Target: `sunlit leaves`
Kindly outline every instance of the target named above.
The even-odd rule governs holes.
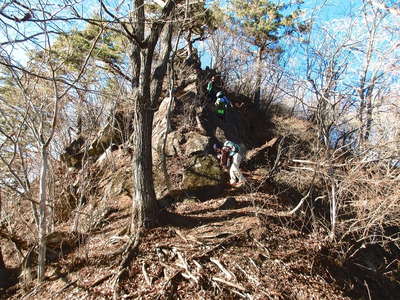
[[[93,43],[100,32],[101,29],[97,26],[93,25],[89,25],[84,30],[80,31],[75,30],[58,38],[55,43],[53,49],[55,56],[64,61],[65,64],[76,70],[80,69],[85,58],[85,54],[87,54],[91,48]],[[111,31],[104,31],[96,45],[93,54],[94,58],[105,62],[116,63],[120,63],[122,59],[123,45],[123,37]]]
[[[264,0],[252,0],[248,1],[230,0],[228,14],[230,17],[232,29],[245,35],[251,43],[258,47],[264,47],[272,49],[276,42],[286,35],[291,35],[296,32],[304,32],[307,28],[306,24],[300,21],[299,18],[301,11],[299,7],[286,4],[277,4],[272,1]]]

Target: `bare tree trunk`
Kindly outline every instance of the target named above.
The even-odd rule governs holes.
[[[0,247],[0,269],[5,269],[5,265],[2,253],[1,246]]]
[[[366,123],[364,136],[364,140],[367,141],[369,138],[371,133],[373,118],[372,114],[373,110],[372,101],[372,97],[373,96],[369,95],[366,106]]]
[[[360,105],[358,112],[358,118],[360,123],[360,127],[358,135],[358,143],[360,147],[363,144],[364,140],[364,118],[365,102],[363,101],[364,99],[360,97],[361,102]]]
[[[152,131],[154,110],[157,106],[161,91],[161,87],[166,71],[166,66],[171,48],[170,42],[172,34],[172,28],[170,23],[163,44],[169,49],[164,53],[160,63],[155,70],[152,77],[152,67],[154,56],[154,51],[165,23],[163,22],[155,22],[153,23],[148,36],[143,43],[145,29],[144,0],[135,0],[136,18],[135,32],[138,40],[130,41],[138,48],[141,44],[140,53],[140,66],[136,65],[138,62],[137,57],[131,61],[134,69],[140,70],[138,84],[133,100],[133,108],[134,112],[133,121],[133,132],[131,140],[134,147],[132,159],[132,163],[134,194],[132,209],[132,216],[130,229],[131,233],[137,232],[143,227],[150,227],[155,223],[159,208],[156,198],[154,187],[152,161]],[[175,8],[176,2],[169,0],[162,9],[162,20],[167,19]],[[165,45],[166,41],[169,45]]]
[[[0,246],[0,269],[5,269],[5,265],[2,253],[1,244]],[[0,219],[1,221],[2,211],[2,200],[1,187],[0,189]]]
[[[359,141],[360,145],[361,145],[368,140],[371,133],[373,117],[372,112],[373,114],[372,97],[372,92],[374,87],[374,83],[371,83],[369,87],[364,90],[363,88],[360,93],[360,97],[361,101],[359,110],[358,115],[359,113],[360,126],[359,137]],[[372,79],[375,80],[375,78]]]
[[[372,96],[377,80],[381,76],[377,71],[372,71],[371,65],[373,56],[376,51],[375,47],[376,43],[376,38],[379,24],[381,20],[378,16],[379,14],[374,13],[375,17],[371,19],[367,18],[367,14],[364,12],[366,20],[368,33],[368,43],[365,55],[363,68],[360,79],[360,86],[358,91],[361,103],[360,102],[359,115],[360,124],[359,143],[361,145],[368,140],[371,132],[372,122]],[[363,9],[366,9],[365,2]]]
[[[153,111],[148,108],[142,96],[137,101],[137,105],[135,106],[134,121],[134,133],[132,136],[132,142],[134,146],[132,163],[134,192],[134,202],[132,209],[131,233],[135,232],[141,228],[137,227],[148,227],[154,222],[158,209],[154,187],[152,168],[152,149],[151,144],[153,115]]]
[[[262,57],[264,50],[264,48],[263,47],[259,47],[257,54],[256,69],[256,79],[254,95],[254,103],[257,109],[258,108],[260,107],[261,90],[262,76]]]
[[[334,179],[331,186],[331,205],[330,210],[331,228],[330,237],[332,240],[335,236],[336,227],[337,213],[337,208],[336,189],[336,183]]]
[[[48,168],[48,156],[47,149],[46,145],[42,145],[40,155],[41,153],[41,168],[40,172],[39,195],[39,220],[38,237],[39,241],[38,256],[38,281],[41,282],[44,278],[45,271],[46,249],[46,244],[47,224],[46,193],[47,186],[46,184]]]
[[[31,203],[31,207],[35,222],[35,223],[38,228],[39,224],[39,216],[37,208],[37,204],[36,203],[32,201]]]
[[[81,212],[83,205],[84,194],[81,192],[79,197],[78,204],[75,210],[76,210],[75,218],[74,219],[72,228],[72,232],[77,232],[79,227],[79,224],[81,216]]]
[[[144,39],[145,25],[144,20],[145,22],[144,0],[134,0],[134,5],[135,9],[132,18],[131,22],[134,29],[134,33],[139,41],[143,41]],[[132,77],[133,79],[132,84],[132,88],[139,88],[139,82],[141,67],[141,51],[140,46],[136,43],[131,43],[132,49],[131,56],[130,54],[130,59],[132,63]]]

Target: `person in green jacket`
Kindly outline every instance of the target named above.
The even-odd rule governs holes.
[[[214,99],[215,99],[218,87],[216,76],[212,76],[210,81],[208,82],[207,87],[207,92],[208,96],[211,101]]]
[[[224,120],[225,114],[228,107],[232,107],[232,104],[230,100],[225,96],[224,96],[223,92],[219,91],[216,96],[217,96],[217,98],[215,102],[217,116],[222,120]]]

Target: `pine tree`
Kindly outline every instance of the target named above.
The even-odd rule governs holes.
[[[256,85],[254,93],[254,103],[258,108],[260,103],[262,75],[262,65],[263,61],[267,55],[276,55],[284,51],[279,42],[286,36],[297,33],[301,34],[309,30],[306,24],[300,20],[301,11],[300,6],[303,1],[298,1],[294,4],[278,4],[273,1],[265,0],[250,0],[246,1],[236,0],[229,0],[227,15],[231,21],[228,29],[243,37],[249,44],[255,48],[256,72]]]

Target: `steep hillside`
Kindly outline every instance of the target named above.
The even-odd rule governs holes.
[[[164,99],[154,123],[155,167],[154,171],[157,193],[163,213],[158,226],[145,232],[141,239],[132,263],[126,272],[116,281],[118,268],[125,245],[129,240],[126,231],[130,218],[132,186],[130,164],[130,149],[122,139],[103,138],[111,135],[103,134],[91,141],[94,159],[85,166],[79,163],[71,167],[72,156],[79,161],[82,144],[68,154],[59,166],[58,198],[56,202],[57,223],[55,227],[54,243],[49,246],[55,254],[50,258],[45,282],[38,286],[28,280],[1,292],[1,299],[111,299],[118,292],[117,299],[242,299],[396,299],[400,292],[397,272],[391,277],[375,270],[362,271],[356,264],[370,264],[372,260],[366,255],[353,261],[345,260],[335,241],[327,238],[327,229],[323,223],[311,222],[303,217],[305,209],[298,214],[288,214],[303,196],[312,180],[312,175],[298,178],[290,172],[292,158],[306,159],[315,154],[313,146],[317,140],[311,123],[291,117],[256,112],[249,103],[230,111],[224,124],[216,118],[210,102],[199,96],[202,80],[180,83],[170,127],[164,121],[169,99]],[[212,144],[227,138],[247,146],[249,160],[242,165],[248,184],[241,188],[231,188],[226,184],[227,174],[221,171],[212,151]],[[161,157],[158,149],[166,129],[169,133],[165,151],[167,155],[167,172],[171,187],[167,190],[165,174],[160,166]],[[73,211],[77,209],[76,196],[81,195],[80,219],[75,231],[70,233],[74,219]],[[6,251],[5,260],[11,261],[12,251]],[[240,99],[232,94],[232,100]],[[116,145],[108,147],[112,140]]]

